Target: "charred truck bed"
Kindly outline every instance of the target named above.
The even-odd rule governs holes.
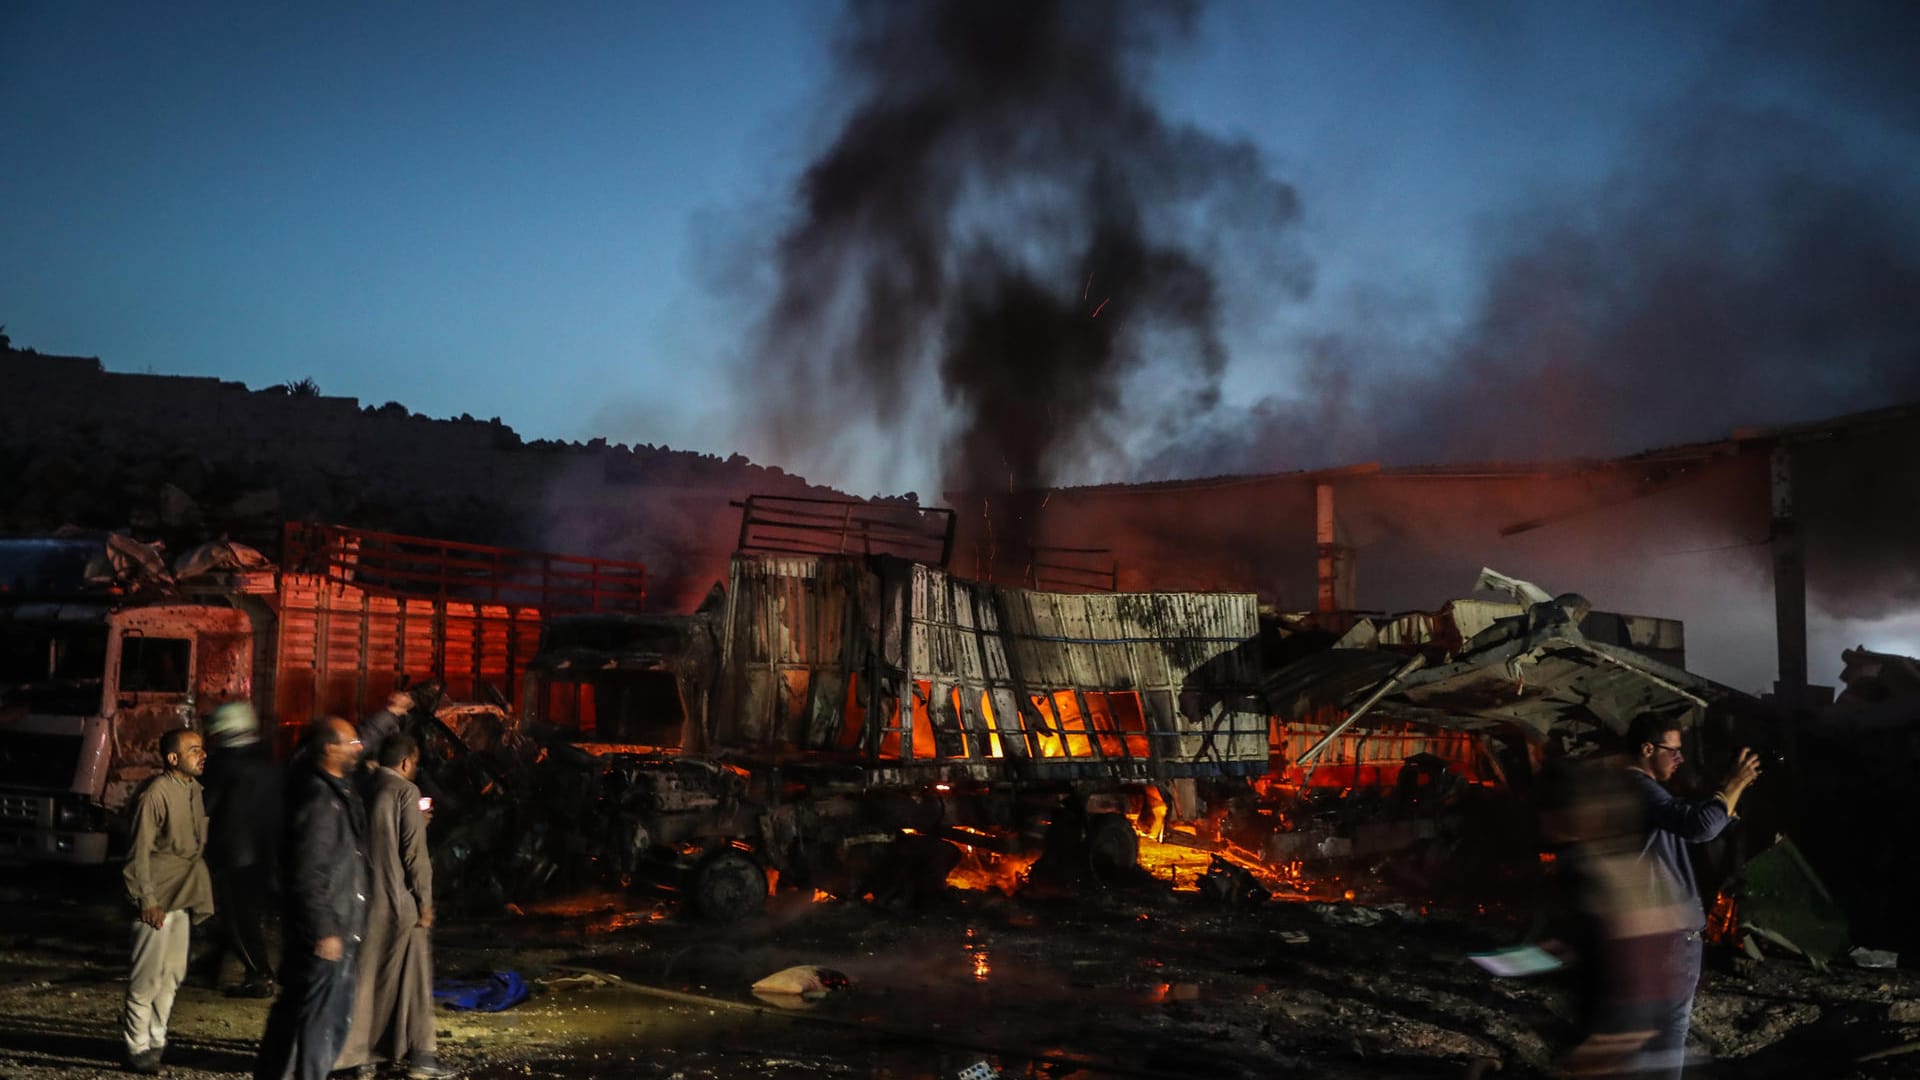
[[[557,620],[532,671],[542,685],[528,697],[535,721],[568,729],[601,757],[616,833],[629,838],[623,872],[670,870],[697,908],[731,917],[759,907],[769,870],[791,884],[883,900],[940,885],[965,846],[1002,854],[1041,849],[1097,873],[1134,864],[1134,822],[1191,818],[1268,767],[1268,719],[1259,695],[1259,614],[1252,594],[1058,594],[965,581],[930,565],[884,556],[805,556],[747,553],[734,558],[726,598],[690,617]]]

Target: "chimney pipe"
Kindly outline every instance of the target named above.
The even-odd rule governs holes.
[[[1333,489],[1330,483],[1316,484],[1316,531],[1318,560],[1316,609],[1322,614],[1354,608],[1353,554],[1351,549],[1337,543],[1337,536]]]
[[[1778,670],[1775,697],[1790,712],[1805,703],[1808,677],[1806,586],[1804,550],[1795,504],[1792,444],[1783,440],[1772,448],[1770,462],[1772,520],[1770,538],[1775,593]]]

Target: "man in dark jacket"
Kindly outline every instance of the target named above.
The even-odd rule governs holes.
[[[378,755],[387,738],[407,731],[407,718],[416,705],[412,695],[401,690],[390,694],[385,708],[367,717],[359,724],[358,734],[363,744],[358,766],[370,775],[378,766]]]
[[[231,996],[272,997],[273,974],[268,955],[265,932],[272,886],[273,857],[278,848],[282,799],[280,773],[267,746],[259,739],[257,718],[251,706],[241,701],[222,705],[213,715],[206,731],[214,746],[202,779],[210,825],[206,859],[212,873],[215,902],[224,931],[210,968],[216,977],[227,952],[236,956],[242,965],[242,983],[227,990]]]
[[[256,1080],[324,1080],[344,1044],[351,1019],[357,952],[366,928],[369,881],[366,811],[350,775],[362,750],[352,725],[335,717],[317,724],[301,756],[291,766],[287,794],[287,821],[282,845],[285,941],[280,994],[270,1011],[255,1071]]]

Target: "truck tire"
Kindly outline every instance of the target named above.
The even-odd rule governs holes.
[[[769,888],[764,868],[744,854],[728,848],[711,856],[695,867],[690,883],[689,898],[694,913],[699,919],[719,923],[731,923],[753,916],[763,910]]]
[[[1124,816],[1116,813],[1096,813],[1088,816],[1085,831],[1085,853],[1088,870],[1095,881],[1104,885],[1116,884],[1133,876],[1138,867],[1138,836]]]

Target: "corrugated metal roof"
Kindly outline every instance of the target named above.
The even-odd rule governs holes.
[[[989,585],[953,577],[934,567],[884,558],[741,555],[734,562],[724,672],[731,693],[719,710],[722,744],[773,744],[811,750],[856,750],[888,770],[970,764],[990,775],[1192,775],[1265,765],[1268,719],[1258,692],[1258,614],[1252,594],[1060,594]]]

